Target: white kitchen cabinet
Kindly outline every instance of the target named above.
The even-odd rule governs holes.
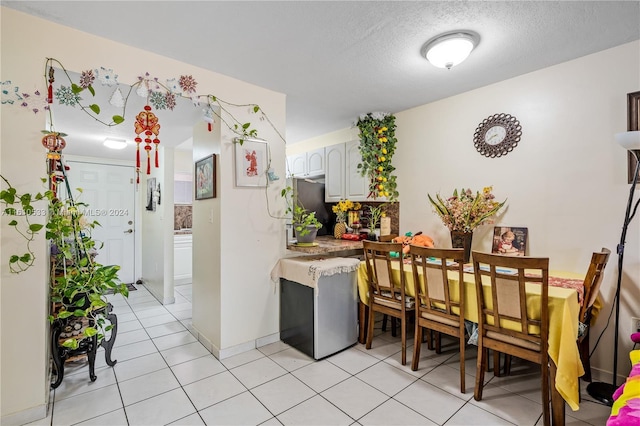
[[[319,149],[287,157],[288,167],[288,176],[297,177],[311,177],[320,176],[325,174],[325,151],[324,147]]]
[[[337,202],[343,199],[348,199],[352,201],[367,201],[368,189],[367,179],[361,175],[357,166],[361,161],[361,156],[359,150],[359,141],[355,140],[349,142],[333,145],[325,148],[326,161],[325,178],[325,202]]]
[[[346,157],[345,186],[346,190],[345,194],[345,198],[355,201],[366,201],[369,190],[368,189],[368,183],[366,178],[362,176],[358,168],[358,164],[361,163],[362,159],[359,149],[360,142],[356,140],[345,143]]]
[[[346,181],[345,177],[346,165],[346,158],[345,143],[333,145],[325,148],[325,157],[326,161],[325,174],[325,202],[337,202],[345,197],[345,185]]]
[[[177,285],[192,283],[192,234],[174,234],[174,284]]]

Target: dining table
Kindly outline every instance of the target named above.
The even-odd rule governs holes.
[[[564,425],[564,401],[575,411],[579,409],[579,379],[584,373],[576,340],[578,333],[578,324],[580,301],[576,284],[584,279],[584,275],[562,271],[549,271],[549,282],[555,284],[549,286],[549,340],[548,351],[551,361],[552,403],[554,425]],[[359,299],[359,342],[363,342],[365,336],[369,293],[368,288],[368,275],[366,262],[362,261],[359,266],[357,280]],[[464,309],[464,319],[478,323],[478,308],[477,304],[475,278],[472,265],[465,265],[463,277],[464,295],[466,302]],[[539,283],[527,283],[526,290],[527,311],[535,317],[540,318],[540,309],[541,287]],[[412,266],[406,259],[403,267],[405,282],[405,294],[412,297],[415,293]],[[459,283],[457,271],[449,271],[448,280],[452,296],[458,294]],[[491,289],[488,277],[483,276],[483,287],[486,299],[490,300]],[[400,259],[392,264],[395,282],[399,282],[400,270]]]

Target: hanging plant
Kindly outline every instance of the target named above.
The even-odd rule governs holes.
[[[361,115],[356,124],[360,131],[360,144],[359,148],[363,162],[357,165],[362,175],[369,178],[369,191],[368,198],[386,197],[391,201],[396,201],[399,194],[397,190],[396,176],[392,174],[395,169],[391,161],[394,153],[397,141],[395,137],[395,116],[389,113],[375,112]]]

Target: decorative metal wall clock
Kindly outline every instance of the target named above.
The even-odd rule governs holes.
[[[501,113],[490,116],[481,122],[474,132],[474,145],[479,153],[485,156],[493,158],[505,155],[513,150],[520,141],[522,133],[522,128],[519,121],[515,117],[508,114]]]

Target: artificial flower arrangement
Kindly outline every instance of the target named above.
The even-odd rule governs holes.
[[[507,200],[501,202],[497,202],[492,192],[493,187],[489,186],[483,188],[482,192],[477,191],[474,197],[472,190],[462,188],[459,192],[455,189],[452,196],[444,200],[437,193],[435,201],[428,193],[428,198],[436,212],[450,231],[471,232],[479,225],[493,223],[490,219],[493,216],[503,207]]]
[[[338,222],[345,222],[347,218],[347,213],[350,211],[357,211],[361,209],[361,204],[358,202],[354,203],[353,201],[347,199],[345,200],[341,200],[336,204],[332,207],[332,211],[336,214]]]
[[[369,197],[375,198],[386,197],[391,201],[395,201],[399,194],[397,190],[396,176],[392,174],[396,168],[391,163],[397,141],[395,137],[395,117],[390,113],[374,112],[361,115],[356,124],[360,132],[360,144],[359,149],[363,161],[357,166],[362,175],[369,178]]]

